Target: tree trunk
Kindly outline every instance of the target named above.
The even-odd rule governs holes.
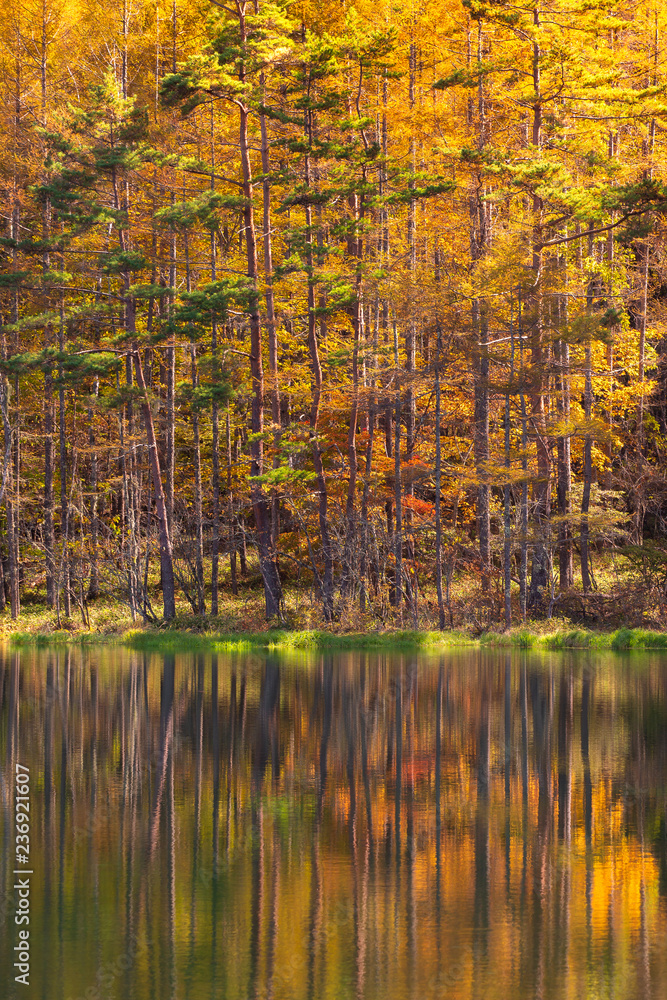
[[[91,533],[91,558],[90,581],[88,591],[88,599],[96,599],[100,596],[99,579],[98,550],[98,460],[93,419],[93,411],[91,407],[88,412],[89,420],[89,431],[88,440],[90,451],[90,508],[89,506]],[[95,379],[94,396],[97,397],[99,390],[99,380]]]
[[[585,595],[591,588],[591,579],[589,565],[589,525],[588,518],[592,478],[592,437],[590,431],[590,426],[592,406],[591,352],[590,341],[585,347],[585,377],[584,412],[586,427],[584,446],[583,492],[581,510],[580,539],[581,569],[582,587]]]
[[[514,361],[515,357],[513,301],[511,307],[510,334],[510,370],[505,398],[504,429],[505,465],[507,477],[504,489],[504,549],[503,554],[505,627],[509,629],[511,625],[511,483],[510,479],[511,467],[511,438],[510,434],[511,426],[510,398],[514,387]]]
[[[273,430],[274,446],[276,450],[274,461],[274,469],[279,466],[278,450],[281,434],[280,423],[280,398],[278,376],[278,332],[274,301],[271,226],[271,199],[269,143],[265,113],[260,113],[261,152],[263,177],[262,184],[263,206],[263,240],[264,262],[265,298],[267,314],[267,326],[270,380],[269,392]],[[274,488],[271,503],[271,543],[275,549],[278,544],[280,531],[279,516],[279,498],[277,492]],[[260,87],[264,95],[264,72],[260,76]]]
[[[204,575],[203,532],[203,518],[201,456],[199,417],[198,406],[195,399],[192,415],[194,455],[195,493],[195,534],[196,538],[195,569],[198,614],[205,615]],[[195,343],[191,343],[190,347],[191,355],[191,377],[193,390],[197,389],[198,379]]]
[[[228,538],[230,567],[231,589],[234,596],[238,595],[237,568],[236,535],[234,520],[234,506],[232,484],[232,452],[229,408],[227,409],[226,418],[226,443],[227,465],[227,493],[228,515]]]
[[[435,366],[435,575],[438,609],[439,629],[444,630],[446,624],[442,582],[442,515],[441,511],[442,471],[441,426],[441,397],[440,368],[442,360],[442,331],[439,317],[436,313],[437,339]],[[435,266],[436,288],[440,288],[441,272],[440,251],[436,246],[435,257]],[[438,750],[436,765],[436,783],[439,790],[439,777],[440,763]],[[440,820],[439,796],[436,822],[439,831]],[[437,746],[438,746],[440,715],[438,715]],[[441,674],[439,680],[439,699],[441,695]],[[439,700],[438,708],[440,712],[441,705]]]
[[[310,202],[306,199],[305,206],[306,229],[308,234],[306,248],[308,275],[308,344],[313,382],[310,415],[310,434],[314,469],[317,478],[318,496],[318,513],[323,562],[322,587],[321,596],[325,621],[329,622],[333,620],[333,557],[328,516],[328,496],[321,449],[317,435],[322,389],[322,373],[316,329],[315,298],[315,285],[313,276],[312,213]],[[310,159],[307,154],[304,161],[306,186],[310,186]],[[312,143],[311,122],[308,113],[306,113],[306,136]]]
[[[174,481],[175,459],[175,344],[173,334],[167,346],[167,395],[165,447],[165,484],[164,488],[167,516],[169,525],[170,537],[174,531]],[[175,289],[176,279],[176,232],[172,234],[171,249],[171,256],[169,274],[169,286]],[[175,198],[172,194],[172,203]]]
[[[132,353],[136,382],[141,394],[141,408],[147,440],[150,465],[154,489],[159,530],[161,573],[161,581],[163,597],[163,611],[165,620],[169,621],[175,617],[175,593],[172,548],[163,487],[153,420],[150,404],[144,379],[140,353],[135,344]]]
[[[239,111],[239,137],[243,184],[247,273],[250,284],[249,316],[250,332],[250,360],[252,385],[251,448],[251,496],[255,523],[256,541],[261,572],[264,584],[266,616],[268,620],[282,615],[282,592],[275,549],[272,543],[271,530],[271,506],[262,486],[256,479],[263,473],[264,385],[261,327],[258,298],[258,269],[256,235],[253,202],[253,190],[248,133],[248,109],[240,99],[237,103]],[[238,14],[242,48],[246,44],[246,26],[245,7],[238,6]],[[245,83],[245,64],[241,60],[239,74],[241,84]]]
[[[477,483],[477,511],[476,522],[481,568],[481,585],[483,594],[489,593],[491,578],[491,535],[490,512],[489,457],[489,400],[488,309],[486,301],[480,297],[475,297],[472,302],[474,405],[474,425],[473,438]],[[488,249],[489,241],[489,221],[487,204],[483,200],[482,176],[478,174],[469,203],[471,256],[474,263],[482,261]],[[484,75],[480,75],[478,87],[477,146],[481,153],[486,145],[486,112],[484,88]],[[478,25],[477,50],[477,63],[481,65],[483,51],[481,21]],[[472,93],[469,100],[469,116],[472,121],[474,113]],[[482,275],[477,273],[478,284],[482,281]]]
[[[521,387],[520,394],[521,426],[521,465],[522,469],[521,484],[520,519],[520,531],[521,545],[519,579],[520,591],[520,603],[522,620],[525,624],[527,612],[527,574],[528,552],[528,428],[526,399],[524,391],[525,373],[523,346],[523,328],[522,303],[519,299],[519,332],[520,354]]]
[[[394,452],[394,478],[395,526],[394,541],[395,563],[395,605],[398,610],[402,607],[403,584],[402,555],[403,543],[402,520],[402,494],[400,448],[401,438],[401,394],[399,374],[398,343],[398,335],[395,317],[393,321],[394,339],[394,351],[396,388],[395,395],[395,412],[394,423],[395,429]]]
[[[557,360],[559,365],[558,392],[558,409],[560,421],[565,424],[564,433],[560,434],[557,441],[558,463],[558,479],[557,486],[558,512],[561,519],[559,527],[559,580],[561,589],[571,587],[573,583],[573,563],[572,530],[569,522],[571,485],[571,441],[569,431],[570,409],[569,376],[569,346],[565,340],[556,341]]]
[[[219,446],[220,431],[219,424],[219,401],[215,398],[212,402],[212,506],[211,581],[211,616],[219,615],[219,557],[220,535],[220,469]],[[219,381],[217,330],[217,322],[214,315],[211,325],[211,349],[213,361],[213,379],[216,386]],[[215,191],[215,157],[213,101],[211,101],[210,143],[211,159],[211,191]],[[210,237],[211,282],[216,282],[216,236],[213,230]]]
[[[532,206],[533,221],[532,248],[532,305],[530,346],[531,352],[531,420],[536,438],[537,476],[533,484],[533,517],[535,534],[528,607],[538,607],[541,601],[549,579],[549,554],[547,544],[550,514],[549,503],[550,458],[546,432],[544,385],[547,360],[543,340],[542,293],[541,289],[542,271],[542,253],[540,247],[542,231],[542,200],[535,194]],[[541,144],[542,103],[541,84],[541,51],[538,34],[533,44],[533,108],[532,143],[535,149],[539,149]],[[536,4],[533,13],[533,23],[537,32],[540,27],[540,11]]]
[[[69,548],[69,508],[67,492],[67,456],[66,433],[65,394],[62,378],[62,368],[60,368],[59,404],[59,461],[60,483],[61,525],[61,536],[62,556],[61,560],[64,614],[69,619],[71,612]],[[60,352],[64,352],[64,303],[61,297],[60,312],[59,345]]]
[[[45,430],[44,453],[44,536],[46,579],[46,603],[49,608],[54,608],[56,603],[55,537],[54,522],[54,462],[53,447],[54,417],[52,370],[50,364],[45,375]]]
[[[485,305],[476,298],[473,302],[473,323],[477,338],[475,354],[474,387],[475,420],[474,433],[474,448],[477,479],[477,529],[480,554],[482,591],[487,594],[490,589],[491,565],[490,489],[488,480],[489,474],[489,401],[488,382],[489,370],[488,347],[488,324]]]

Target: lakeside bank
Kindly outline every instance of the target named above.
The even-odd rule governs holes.
[[[134,650],[160,652],[189,651],[308,650],[377,650],[408,649],[436,652],[448,648],[511,648],[551,650],[588,649],[623,651],[632,650],[667,650],[667,632],[636,628],[622,628],[611,631],[601,631],[560,627],[552,631],[539,631],[521,627],[505,632],[489,632],[473,635],[461,631],[403,630],[339,633],[327,630],[302,630],[270,629],[254,632],[188,630],[181,628],[153,628],[129,629],[109,634],[81,630],[77,631],[54,630],[49,632],[15,631],[4,635],[11,646],[70,644],[118,644]]]

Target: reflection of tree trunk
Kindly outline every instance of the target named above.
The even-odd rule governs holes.
[[[362,660],[360,680],[360,698],[359,719],[361,750],[362,776],[364,785],[368,839],[372,845],[373,836],[371,792],[368,765],[367,732],[367,713],[368,709],[366,697],[366,657]]]
[[[402,715],[402,669],[396,680],[395,713],[395,732],[396,750],[395,773],[395,846],[397,865],[400,858],[401,820],[402,763],[402,730],[403,726]]]
[[[436,813],[435,817],[436,831],[436,859],[438,866],[440,861],[441,817],[441,767],[442,745],[442,705],[444,669],[442,663],[439,665],[436,705],[435,763],[435,805]]]
[[[558,727],[558,841],[564,843],[569,851],[571,839],[571,748],[573,709],[573,688],[571,668],[566,668],[561,675],[559,694]],[[567,967],[570,938],[570,905],[572,864],[569,860],[556,868],[558,884],[556,896],[559,916],[556,926],[555,940],[557,947],[556,958],[560,967]]]
[[[266,970],[266,1000],[273,1000],[274,990],[274,970],[279,924],[280,855],[281,847],[280,837],[274,825],[272,854],[271,901],[271,907],[267,941]]]
[[[175,848],[176,840],[175,817],[174,782],[174,762],[171,747],[172,741],[170,736],[170,748],[168,756],[166,788],[167,792],[167,828],[168,846],[167,863],[169,951],[169,995],[172,1000],[176,1000],[178,993],[178,988],[176,956],[176,891],[175,880],[176,854]],[[171,718],[170,728],[173,727],[173,714]]]
[[[234,762],[236,718],[237,714],[236,698],[237,680],[236,671],[232,668],[230,684],[230,695],[228,729],[228,738],[227,783],[226,818],[226,850],[229,851],[231,843],[231,812],[232,790],[234,778],[233,766]]]
[[[280,698],[280,668],[278,662],[270,657],[266,659],[260,690],[259,707],[252,768],[253,785],[258,794],[268,761],[274,757],[273,749],[276,741],[277,718]]]
[[[592,789],[589,754],[589,713],[590,691],[590,673],[587,667],[583,673],[582,686],[581,717],[581,750],[584,773],[584,809],[585,835],[587,850],[590,850],[592,843]]]
[[[253,792],[251,812],[252,822],[250,928],[249,957],[249,979],[247,993],[248,1000],[259,1000],[261,993],[259,978],[259,968],[261,945],[261,931],[263,923],[264,885],[264,868],[263,864],[264,844],[264,828],[262,804],[257,802],[258,789]]]
[[[584,775],[583,790],[583,802],[585,837],[585,889],[587,945],[589,963],[592,960],[592,900],[593,878],[592,835],[592,788],[589,753],[589,713],[590,691],[590,670],[585,666],[582,679],[581,719],[581,751]]]
[[[528,832],[528,769],[527,724],[527,685],[525,655],[522,655],[519,696],[521,716],[521,773],[522,795],[522,867],[521,890],[521,903],[524,904],[526,892],[527,878]]]
[[[532,707],[534,742],[539,793],[538,811],[540,823],[545,822],[548,818],[551,795],[550,770],[550,731],[549,694],[543,690],[543,681],[540,675],[532,672],[530,680],[531,703]]]
[[[332,717],[333,677],[333,666],[329,657],[324,657],[322,663],[323,696],[324,700],[324,713],[320,749],[320,779],[318,793],[318,817],[321,817],[327,778],[327,756]]]
[[[509,897],[510,887],[510,843],[511,839],[510,820],[510,780],[511,758],[512,722],[511,713],[511,656],[508,652],[505,657],[504,688],[504,734],[505,738],[504,759],[505,822],[505,856],[506,878],[506,891]]]
[[[219,683],[218,656],[214,652],[212,656],[211,671],[211,731],[213,762],[213,788],[212,811],[212,848],[214,872],[217,872],[219,831],[220,767],[220,747],[218,705],[218,691]]]
[[[47,838],[50,830],[54,791],[53,781],[54,729],[54,703],[55,697],[53,661],[50,656],[47,662],[46,675],[44,726],[44,821]],[[93,779],[96,774],[93,770]]]
[[[438,968],[441,964],[441,917],[442,901],[441,878],[442,859],[441,800],[441,768],[442,746],[442,712],[443,690],[444,669],[442,661],[439,666],[436,702],[435,770],[435,816],[436,838],[435,848],[436,854],[436,874],[435,897],[436,927],[436,941],[438,953]]]
[[[317,996],[315,980],[316,974],[316,964],[322,917],[322,883],[319,854],[320,817],[319,813],[314,824],[311,845],[311,885],[308,927],[307,982],[307,990],[306,995],[309,1000],[313,1000]]]
[[[149,838],[149,853],[152,857],[157,845],[161,807],[167,782],[173,739],[173,727],[174,723],[173,714],[175,679],[175,659],[173,654],[165,654],[162,680],[159,747],[155,794],[154,798]]]
[[[64,929],[63,924],[65,918],[64,909],[65,853],[66,825],[67,777],[67,758],[69,727],[69,709],[71,658],[71,654],[68,649],[65,655],[65,668],[63,681],[62,722],[61,746],[59,802],[59,857],[58,880],[58,923],[59,935],[62,939]]]
[[[486,931],[489,926],[490,915],[489,910],[489,808],[490,786],[490,723],[488,683],[483,681],[477,739],[477,804],[475,822],[475,878],[474,923],[476,930]],[[486,953],[487,944],[485,935],[476,938],[481,945],[482,953]]]
[[[344,708],[343,708],[347,747],[347,757],[346,766],[349,790],[349,804],[348,823],[350,843],[355,843],[355,832],[354,828],[356,816],[356,791],[354,775],[354,750],[355,744],[352,721],[352,697],[347,683],[344,689]]]
[[[14,765],[17,752],[19,717],[19,653],[14,653],[11,658],[9,698],[6,745],[7,776],[10,784],[7,791],[10,801],[12,793],[11,789],[14,777]]]
[[[539,793],[538,804],[537,835],[533,857],[533,895],[535,902],[533,921],[533,945],[532,952],[535,958],[535,989],[538,996],[543,993],[546,962],[544,935],[544,912],[548,905],[550,868],[548,862],[549,828],[551,813],[551,723],[550,688],[547,681],[539,674],[532,673],[530,680],[530,685],[533,721],[533,732]]]
[[[192,854],[191,897],[190,904],[190,963],[194,963],[196,939],[196,890],[199,858],[201,823],[202,772],[203,754],[204,691],[204,658],[200,653],[197,657],[197,676],[195,702],[195,752],[196,756],[195,769],[194,812],[194,824]]]
[[[564,840],[566,844],[570,844],[571,826],[571,774],[570,747],[572,715],[572,679],[570,674],[563,673],[560,682],[558,728],[558,799],[559,803],[558,822],[558,834],[559,840]]]

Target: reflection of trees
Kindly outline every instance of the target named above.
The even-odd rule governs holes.
[[[325,995],[326,990],[344,995],[431,995],[458,983],[473,984],[475,995],[519,995],[517,983],[535,995],[556,996],[558,969],[575,969],[603,995],[608,985],[597,960],[604,945],[618,977],[647,995],[667,972],[667,956],[654,951],[658,916],[654,884],[666,900],[664,678],[657,666],[637,675],[572,660],[463,654],[434,664],[367,655],[327,656],[302,670],[275,656],[254,662],[236,657],[134,657],[112,650],[99,657],[75,652],[43,657],[37,670],[9,658],[1,662],[2,761],[27,754],[39,780],[37,844],[49,869],[35,901],[37,920],[58,907],[63,977],[70,962],[67,949],[74,907],[89,907],[83,871],[95,884],[94,899],[76,933],[91,944],[89,981],[63,995],[82,995],[105,957],[96,942],[108,932],[107,912],[114,912],[122,948],[134,932],[151,943],[140,970],[151,995],[170,997],[208,993],[235,998]],[[133,996],[135,966],[118,977],[118,990]],[[622,882],[609,861],[612,850],[622,856]],[[218,985],[202,990],[202,974]],[[502,957],[511,946],[515,964]],[[32,748],[29,733],[41,734]]]

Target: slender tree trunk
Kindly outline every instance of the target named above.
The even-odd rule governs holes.
[[[54,443],[53,439],[55,419],[53,396],[53,381],[52,366],[49,364],[45,372],[44,387],[44,432],[44,537],[46,580],[46,607],[55,608],[55,597],[56,575],[55,567],[54,490]],[[46,6],[44,4],[42,28],[42,125],[45,126],[46,88]],[[50,232],[50,202],[47,197],[43,206],[42,223],[42,238],[47,246]],[[51,347],[52,325],[47,324],[44,343],[45,348]],[[50,256],[47,249],[43,255],[43,271],[48,272],[50,264]]]
[[[282,615],[282,593],[275,551],[272,545],[271,530],[271,506],[262,486],[256,479],[263,473],[264,385],[261,327],[258,305],[258,272],[256,238],[253,205],[253,191],[248,134],[248,109],[239,101],[240,125],[240,143],[243,183],[247,270],[251,290],[249,306],[251,377],[252,381],[251,452],[251,495],[255,524],[256,541],[261,572],[264,584],[266,614],[267,620]],[[245,16],[239,13],[239,18],[243,39],[245,43]]]
[[[90,451],[90,502],[89,506],[91,533],[91,558],[90,581],[88,591],[88,599],[97,599],[100,593],[99,580],[98,547],[98,507],[99,503],[98,490],[98,458],[96,446],[93,411],[90,407],[88,412],[89,426],[88,442]],[[97,397],[99,390],[99,380],[95,379],[94,396]]]
[[[407,242],[409,255],[408,306],[405,328],[406,378],[404,409],[405,429],[405,458],[409,464],[414,457],[416,417],[416,399],[414,385],[416,362],[417,327],[415,293],[417,250],[416,198],[411,197],[408,205],[407,228]],[[405,574],[404,600],[414,602],[413,609],[416,613],[417,592],[412,508],[408,503],[403,520],[406,525],[404,542],[407,556],[415,572],[414,594],[408,570]],[[416,99],[417,47],[412,35],[409,52],[409,77],[408,96],[410,111],[414,112]],[[411,127],[409,161],[408,168],[410,172],[408,187],[414,191],[414,176],[416,168],[416,143],[413,129]],[[405,495],[411,498],[414,494],[414,483],[409,476],[405,489]]]
[[[213,506],[212,517],[211,572],[211,615],[216,616],[219,612],[219,558],[220,536],[220,459],[219,455],[220,437],[218,400],[214,398],[212,402],[212,502]],[[211,326],[212,337],[211,342],[211,349],[213,361],[213,378],[215,385],[219,382],[218,346],[217,319],[213,316]],[[215,192],[215,155],[214,132],[214,102],[211,100],[210,135],[211,175],[211,191]],[[210,240],[211,282],[217,281],[216,254],[216,233],[211,231]]]
[[[438,608],[439,629],[444,630],[446,624],[442,580],[442,513],[441,509],[442,475],[441,422],[441,397],[440,368],[442,361],[442,331],[439,317],[436,313],[437,335],[437,343],[435,365],[435,574]],[[436,284],[439,289],[441,276],[440,250],[436,247],[435,258],[435,266]],[[436,781],[439,790],[439,777],[440,763],[438,750],[436,766]],[[440,821],[440,811],[438,806],[436,822],[439,831]],[[437,746],[438,742],[440,716],[438,716]],[[439,680],[439,697],[441,694],[441,674]]]
[[[204,571],[203,516],[200,431],[199,420],[199,411],[196,401],[193,405],[192,416],[194,454],[195,494],[195,529],[196,539],[195,568],[198,614],[205,615]],[[196,354],[196,345],[192,342],[190,346],[191,356],[191,376],[193,391],[198,388],[198,378]]]
[[[584,448],[583,491],[581,509],[580,540],[581,568],[582,587],[585,595],[591,588],[591,581],[589,565],[590,556],[589,549],[589,523],[588,519],[592,478],[592,436],[590,432],[590,425],[592,409],[591,347],[590,342],[585,347],[585,380],[584,403],[584,415],[586,423],[586,431],[584,441]]]
[[[174,339],[172,335],[168,344],[166,353],[167,369],[167,402],[165,443],[166,447],[165,466],[165,483],[164,488],[167,516],[169,525],[170,537],[174,532],[174,482],[175,460],[175,369],[176,355]],[[176,279],[176,232],[172,236],[170,251],[171,255],[169,273],[169,286],[175,289]],[[172,203],[175,198],[172,193]]]
[[[474,343],[473,355],[474,401],[475,421],[473,439],[477,481],[477,530],[481,567],[481,584],[483,593],[489,593],[491,580],[491,539],[489,465],[489,368],[488,345],[488,308],[484,297],[474,297],[472,303],[472,320]],[[489,221],[487,204],[483,200],[482,178],[478,174],[470,201],[469,211],[471,220],[470,240],[472,260],[477,264],[485,258],[489,242]],[[477,146],[481,153],[486,144],[486,110],[482,73],[478,85],[478,125]],[[477,61],[481,66],[482,56],[482,31],[480,22],[478,26]],[[473,110],[471,106],[468,114],[472,120]],[[482,281],[482,276],[478,274],[478,281]]]
[[[275,449],[274,468],[278,467],[280,461],[278,451],[281,433],[279,384],[278,377],[278,330],[275,312],[271,230],[271,196],[269,144],[266,116],[262,111],[260,116],[261,150],[263,178],[262,183],[264,272],[270,381],[269,392]],[[271,524],[272,546],[277,547],[280,533],[278,492],[274,490],[272,495]],[[260,76],[260,87],[263,94],[265,89],[264,72]]]
[[[141,407],[147,440],[150,466],[154,488],[159,531],[161,574],[164,616],[167,621],[175,617],[175,592],[172,549],[156,439],[153,418],[144,378],[140,353],[135,344],[132,353],[136,381],[141,395]]]
[[[70,584],[69,541],[69,507],[67,489],[67,461],[65,395],[62,367],[59,368],[60,383],[58,392],[59,402],[59,460],[60,482],[62,569],[63,602],[65,616],[69,619],[71,612]],[[61,296],[60,310],[59,347],[60,352],[64,352],[64,302]]]
[[[243,183],[245,236],[247,269],[250,291],[248,310],[250,330],[250,361],[252,386],[251,445],[251,497],[255,522],[255,530],[260,569],[264,584],[266,618],[282,617],[282,591],[277,560],[277,553],[273,543],[271,528],[271,504],[257,478],[263,473],[264,444],[263,440],[264,422],[264,378],[262,354],[262,337],[259,311],[257,243],[253,199],[253,188],[248,131],[248,109],[241,99],[236,101],[239,113],[239,144]],[[238,4],[236,9],[240,34],[241,50],[245,53],[247,35],[246,6]],[[238,64],[239,81],[243,87],[246,81],[246,62],[242,57]]]
[[[561,590],[573,585],[573,561],[572,530],[569,522],[571,486],[571,455],[569,427],[570,413],[569,370],[569,346],[566,341],[561,339],[555,344],[559,369],[559,377],[558,408],[560,421],[564,426],[564,432],[559,435],[557,440],[558,468],[557,496],[558,500],[558,510],[561,521],[559,527],[559,579]]]
[[[550,460],[547,438],[544,387],[547,359],[543,341],[542,295],[541,287],[542,275],[542,253],[540,247],[542,231],[542,201],[536,194],[533,198],[532,272],[532,305],[530,346],[531,352],[531,419],[536,440],[537,466],[537,476],[533,486],[533,518],[535,535],[528,606],[535,607],[539,605],[546,589],[549,576],[549,554],[547,544],[547,535],[549,530]],[[541,52],[538,33],[533,44],[533,114],[532,143],[536,150],[541,146],[542,102],[541,83]],[[533,23],[536,33],[540,27],[540,11],[537,3],[533,12]]]
[[[310,412],[310,433],[314,470],[317,478],[318,498],[318,512],[323,563],[322,586],[322,600],[324,619],[329,622],[333,620],[333,556],[328,515],[328,495],[321,448],[318,438],[318,426],[323,382],[316,328],[315,299],[315,285],[313,273],[314,262],[312,240],[312,210],[310,202],[306,199],[305,208],[306,229],[308,234],[306,248],[308,275],[308,344],[313,382]],[[310,159],[307,154],[304,161],[305,173],[305,183],[308,188],[311,184]],[[312,143],[312,124],[307,111],[306,116],[306,138]]]
[[[227,465],[227,492],[228,514],[228,538],[230,567],[231,589],[234,596],[238,595],[237,570],[236,533],[234,519],[234,504],[232,484],[232,456],[231,433],[229,409],[227,409],[226,418],[226,443]]]
[[[473,324],[477,332],[477,342],[475,354],[474,389],[475,416],[474,439],[475,464],[478,482],[477,491],[477,529],[480,554],[482,591],[487,594],[490,590],[491,566],[490,486],[488,481],[489,473],[489,399],[488,382],[489,370],[488,347],[488,325],[485,306],[476,298],[473,302]]]
[[[523,327],[522,304],[520,298],[519,305],[520,370],[521,374],[520,406],[521,414],[521,463],[522,473],[521,480],[520,531],[521,543],[519,581],[520,587],[520,601],[522,621],[526,622],[527,608],[527,574],[528,552],[528,425],[526,399],[524,391],[525,373],[523,346]]]
[[[56,601],[55,591],[56,583],[54,514],[55,505],[54,498],[54,465],[53,444],[54,422],[53,385],[52,370],[50,364],[45,375],[45,430],[44,453],[44,536],[46,579],[46,600],[48,608],[54,608]]]
[[[393,321],[394,339],[394,355],[396,387],[395,394],[395,414],[394,418],[395,436],[394,444],[395,518],[394,548],[395,556],[395,605],[398,610],[402,608],[403,582],[402,556],[403,548],[402,513],[401,457],[401,393],[399,373],[398,342],[397,324],[394,317]]]
[[[503,555],[504,585],[505,626],[508,630],[511,626],[511,484],[510,480],[511,466],[511,423],[510,400],[514,385],[514,363],[515,355],[513,301],[511,307],[510,332],[510,371],[505,399],[504,434],[506,481],[504,488],[504,551]]]
[[[359,385],[359,353],[363,315],[363,309],[361,301],[360,244],[360,237],[356,246],[357,263],[357,271],[355,301],[353,308],[353,335],[354,339],[352,361],[352,393],[347,444],[349,473],[346,506],[346,566],[347,584],[345,589],[349,590],[354,586],[356,563],[356,527],[355,498],[358,469],[356,438],[358,415]]]
[[[364,478],[361,509],[360,570],[360,591],[359,598],[361,611],[366,610],[367,592],[367,581],[370,587],[374,572],[370,568],[371,561],[369,552],[371,537],[368,512],[368,506],[372,468],[374,439],[376,420],[376,376],[379,324],[379,299],[376,297],[373,333],[373,346],[372,369],[370,377],[368,410],[366,419],[368,436],[365,457]]]

